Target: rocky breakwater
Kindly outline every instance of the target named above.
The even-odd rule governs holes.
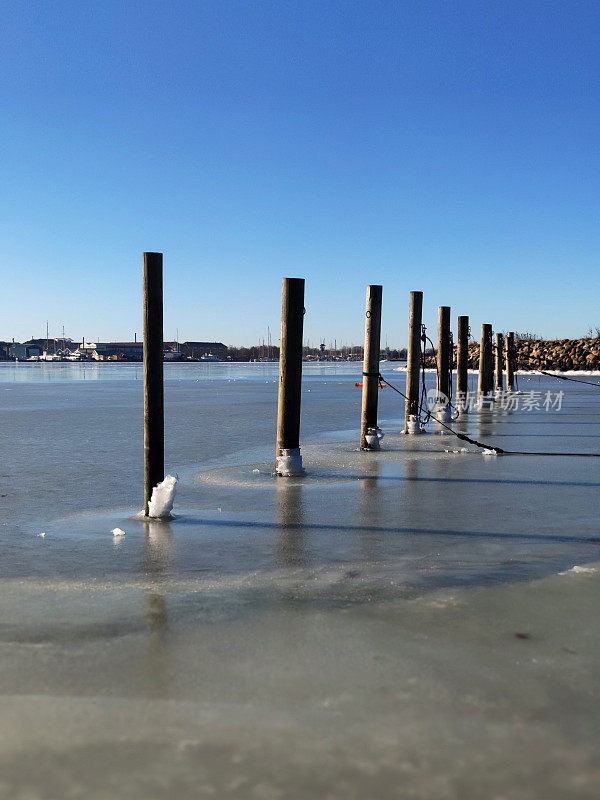
[[[600,337],[590,338],[586,337],[577,339],[543,340],[518,340],[517,345],[517,368],[524,370],[557,370],[561,371],[574,370],[600,370]]]
[[[575,339],[542,340],[532,339],[520,339],[516,341],[517,357],[516,369],[527,371],[544,370],[565,371],[572,370],[587,371],[600,370],[600,336]],[[479,369],[479,342],[470,342],[469,347],[469,369]],[[435,368],[436,364],[435,356],[428,356],[426,360],[426,367]],[[455,347],[454,366],[456,362],[456,349]]]

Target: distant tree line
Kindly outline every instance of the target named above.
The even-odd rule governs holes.
[[[303,346],[303,358],[313,360],[362,360],[364,356],[364,349],[362,345],[346,346],[337,349],[323,346],[315,347]],[[279,360],[279,347],[272,345],[257,345],[248,347],[228,346],[228,360],[237,361],[258,361]],[[407,349],[388,348],[380,349],[380,359],[397,360],[406,360]]]

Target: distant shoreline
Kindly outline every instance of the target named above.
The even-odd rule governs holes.
[[[89,366],[136,366],[143,367],[143,361],[71,361],[67,360],[35,361],[23,361],[5,360],[0,362],[0,367],[13,365],[26,366],[62,366],[69,365],[74,367]],[[596,369],[562,369],[555,367],[525,367],[521,365],[514,373],[520,375],[543,376],[541,369],[563,375],[600,376],[600,366]],[[181,361],[165,360],[163,364],[176,366],[217,365],[253,365],[257,366],[278,365],[278,361]],[[358,368],[362,367],[362,362],[356,361],[311,361],[303,361],[304,365],[323,367],[342,367],[354,364]],[[395,365],[392,370],[402,373],[406,371],[406,360],[388,360],[381,362],[382,366],[389,365]],[[437,371],[434,365],[425,367],[425,372],[432,375]],[[478,375],[478,367],[469,367],[468,372],[472,375]],[[452,371],[456,373],[455,366]]]

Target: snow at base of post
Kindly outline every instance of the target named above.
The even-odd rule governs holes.
[[[448,422],[452,420],[452,412],[450,407],[446,405],[447,406],[439,406],[436,411],[436,418],[442,422]]]
[[[376,450],[380,449],[381,440],[383,439],[385,434],[383,432],[378,426],[368,428],[365,436],[365,440],[369,449]]]
[[[416,415],[412,415],[408,417],[407,426],[407,434],[419,434],[424,433],[424,430]]]
[[[293,448],[291,449],[282,449],[282,454],[276,458],[276,474],[280,476],[290,477],[304,475],[305,473],[302,462],[302,457],[300,452],[300,448]]]
[[[169,475],[160,483],[154,487],[148,508],[148,516],[153,518],[164,519],[170,517],[173,507],[177,477]]]

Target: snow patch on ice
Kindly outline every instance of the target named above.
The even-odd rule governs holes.
[[[598,572],[598,568],[589,566],[590,567],[574,565],[571,569],[558,573],[559,575],[580,574],[593,574]]]
[[[464,448],[456,449],[445,449],[445,452],[450,453],[460,454],[472,452],[467,449],[469,448],[462,447]]]
[[[494,457],[498,455],[497,451],[493,449],[491,449],[485,448],[487,449],[483,449],[482,454],[483,456],[490,457],[490,456]]]
[[[115,538],[125,536],[125,531],[117,527],[111,530],[111,532]]]
[[[178,479],[176,476],[167,475],[161,483],[154,487],[148,509],[148,516],[154,518],[165,519],[170,517],[174,502],[175,490]]]

